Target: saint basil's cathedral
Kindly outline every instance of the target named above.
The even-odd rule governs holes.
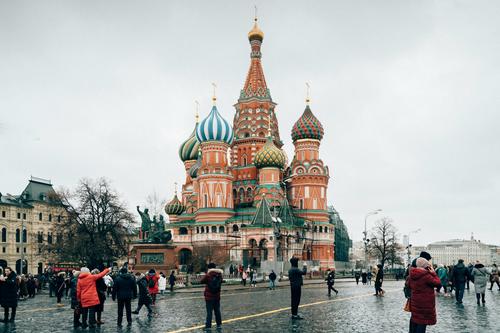
[[[273,262],[286,261],[295,256],[323,270],[334,267],[334,226],[331,221],[327,207],[327,192],[329,180],[329,170],[320,158],[319,151],[324,132],[323,126],[313,113],[307,98],[305,109],[292,128],[291,135],[294,146],[294,155],[290,163],[282,149],[275,103],[266,84],[261,62],[261,47],[265,36],[256,23],[247,35],[251,47],[249,71],[237,102],[232,126],[218,111],[214,95],[212,109],[206,117],[200,121],[196,120],[192,134],[180,145],[179,156],[185,166],[185,177],[180,200],[177,195],[164,207],[171,223],[166,226],[171,230],[178,265],[188,265],[197,251],[221,265],[232,263],[263,268]]]

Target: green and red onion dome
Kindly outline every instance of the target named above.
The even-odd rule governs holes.
[[[165,208],[165,212],[169,215],[180,215],[185,210],[185,206],[181,203],[176,194],[175,194],[173,198],[170,202],[166,204]]]
[[[292,128],[291,135],[294,142],[301,139],[312,139],[321,140],[324,134],[324,130],[322,125],[320,121],[315,117],[310,108],[308,104],[301,117],[297,121]]]
[[[272,167],[283,169],[286,163],[286,157],[282,151],[275,145],[270,137],[268,137],[266,142],[262,148],[257,152],[254,159],[254,163],[257,168]]]
[[[179,156],[180,158],[183,162],[191,160],[196,160],[198,156],[199,144],[199,143],[196,137],[196,129],[197,125],[196,124],[195,128],[189,137],[180,145],[179,152]]]

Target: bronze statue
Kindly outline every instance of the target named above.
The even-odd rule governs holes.
[[[148,208],[145,208],[143,212],[139,211],[139,206],[137,206],[137,210],[140,216],[142,221],[141,225],[141,229],[143,233],[143,242],[155,243],[156,244],[163,243],[167,243],[171,241],[172,235],[170,230],[165,230],[165,223],[164,218],[160,213],[158,221],[155,214],[152,221],[150,217]]]

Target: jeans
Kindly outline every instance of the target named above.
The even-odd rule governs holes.
[[[269,288],[271,289],[275,289],[275,280],[270,280],[269,284]]]
[[[339,293],[338,292],[333,286],[333,284],[328,284],[328,296],[331,296],[331,293],[332,289],[335,293]]]
[[[206,310],[207,312],[205,328],[209,328],[211,327],[212,319],[212,311],[214,312],[217,326],[220,326],[222,323],[220,308],[220,300],[206,300]]]
[[[90,327],[95,327],[96,323],[96,319],[95,312],[96,314],[95,307],[93,306],[91,307],[83,307],[82,310],[82,324],[85,326],[87,323],[87,319],[88,317]]]
[[[9,309],[11,308],[12,310],[10,320],[13,321],[15,320],[16,312],[16,307],[5,307],[4,310],[4,320],[6,323],[9,319]]]
[[[417,324],[412,322],[410,318],[410,320],[409,333],[425,333],[426,331],[426,326],[428,325],[421,324]]]
[[[123,311],[125,307],[126,313],[127,322],[130,323],[132,322],[131,311],[131,300],[129,297],[128,299],[118,300],[118,312],[117,325],[121,325],[123,317]]]
[[[143,305],[146,306],[146,307],[148,311],[148,315],[151,315],[153,311],[151,305],[152,304],[147,303],[143,303],[139,301],[137,309],[134,311],[139,312]]]
[[[463,298],[464,294],[465,286],[465,282],[461,282],[463,283],[457,283],[455,289],[456,289],[455,294],[456,300],[458,303],[462,303]]]
[[[300,286],[298,287],[291,287],[291,311],[293,316],[296,316],[298,313],[298,307],[300,303],[301,295],[301,288]]]

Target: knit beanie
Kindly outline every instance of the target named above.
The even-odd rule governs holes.
[[[428,260],[422,257],[419,257],[416,262],[416,266],[420,268],[426,268],[430,266],[430,264]]]

